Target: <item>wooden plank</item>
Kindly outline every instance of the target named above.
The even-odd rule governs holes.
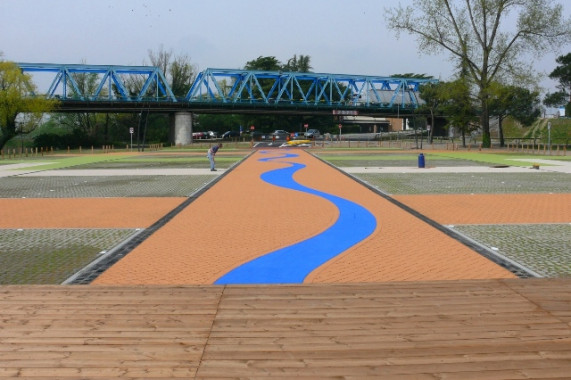
[[[563,317],[571,312],[569,299],[571,279],[563,280],[514,280],[448,281],[413,283],[271,286],[189,286],[179,287],[157,286],[16,286],[0,287],[0,377],[83,379],[87,378],[196,378],[253,377],[287,379],[295,378],[426,379],[519,379],[566,378],[571,371],[571,326]]]
[[[393,364],[390,358],[376,358],[378,359],[324,360],[303,359],[295,360],[279,360],[275,361],[267,360],[213,361],[203,360],[197,374],[200,377],[222,377],[230,373],[235,377],[260,376],[271,377],[275,375],[295,377],[300,376],[347,376],[351,377],[370,376],[379,376],[383,379],[387,376],[398,375],[433,374],[437,378],[447,378],[448,374],[454,374],[461,372],[478,372],[482,379],[487,379],[487,371],[518,371],[539,370],[543,371],[543,378],[547,378],[555,368],[559,372],[564,368],[571,373],[571,362],[567,360],[499,360],[465,363],[440,363],[436,361],[426,364]]]

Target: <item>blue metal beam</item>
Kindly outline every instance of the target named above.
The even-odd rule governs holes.
[[[74,99],[86,101],[108,100],[129,101],[140,101],[144,99],[150,99],[156,101],[162,100],[176,102],[177,100],[167,83],[166,79],[158,67],[146,66],[119,66],[97,65],[68,64],[32,63],[17,63],[23,72],[34,73],[56,73],[47,93],[48,97],[60,97],[66,99],[73,95]],[[88,93],[81,91],[74,74],[89,74],[96,75],[99,81],[95,91]],[[145,80],[144,84],[138,93],[134,96],[129,94],[128,87],[125,81],[129,77],[134,78],[138,76]],[[102,99],[103,90],[106,90],[106,99]],[[150,94],[151,85],[155,86]]]
[[[319,107],[369,110],[414,109],[418,108],[421,101],[417,94],[421,85],[438,81],[425,79],[316,73],[309,73],[208,68],[198,74],[184,99],[177,99],[170,88],[164,75],[157,67],[145,66],[110,66],[100,65],[32,63],[18,63],[23,72],[56,73],[46,96],[80,101],[133,102],[145,101],[196,104],[207,104],[234,107],[238,105],[275,108],[297,106],[309,108]],[[92,74],[97,76],[98,84],[94,91],[88,92],[77,81],[77,74]],[[136,94],[129,94],[128,79],[141,81],[141,77],[144,81]]]

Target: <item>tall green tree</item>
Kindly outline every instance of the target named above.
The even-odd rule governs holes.
[[[560,90],[566,93],[569,97],[569,101],[571,102],[571,53],[558,57],[555,61],[559,64],[549,75],[550,78],[559,81],[559,86]]]
[[[555,108],[564,107],[567,103],[568,105],[568,98],[566,93],[561,91],[556,91],[558,92],[551,93],[547,93],[544,99],[543,103],[548,107],[557,107]]]
[[[28,133],[37,127],[44,113],[52,111],[57,106],[57,101],[46,99],[43,95],[32,96],[30,95],[36,93],[36,88],[30,76],[23,73],[15,63],[7,61],[0,60],[0,150],[11,139],[21,133]]]
[[[71,113],[57,113],[52,116],[62,128],[59,129],[66,130],[76,138],[75,142],[79,145],[87,144],[89,145],[108,144],[112,142],[110,138],[111,131],[116,124],[117,114],[86,112],[75,112]],[[72,73],[73,79],[77,85],[77,94],[74,87],[70,86],[68,90],[70,98],[78,98],[81,96],[91,97],[96,93],[101,81],[101,74],[93,73]],[[111,89],[103,88],[98,96],[105,100],[108,96],[110,91],[118,91],[113,85]]]
[[[310,56],[302,55],[299,56],[295,55],[287,61],[287,63],[282,66],[282,70],[286,71],[297,72],[310,72],[312,68],[311,63],[310,65],[311,58]]]
[[[559,57],[555,60],[559,65],[549,75],[550,78],[559,81],[558,90],[560,91],[553,93],[548,93],[544,101],[544,104],[551,107],[559,107],[566,106],[566,114],[571,116],[571,53]]]
[[[186,96],[193,82],[196,75],[196,67],[190,63],[190,58],[186,56],[176,56],[173,60],[168,69],[167,75],[167,79],[170,79],[171,88],[175,96],[180,97]]]
[[[253,60],[247,62],[244,68],[247,70],[253,70],[274,71],[278,71],[282,69],[282,65],[280,61],[274,56],[260,56]]]
[[[525,126],[530,126],[541,114],[540,106],[539,92],[530,90],[520,87],[509,85],[503,85],[497,82],[492,84],[490,92],[491,96],[490,107],[490,115],[498,117],[498,123],[500,143],[501,148],[505,146],[503,127],[503,121],[508,117],[512,117]]]
[[[194,80],[197,71],[196,66],[192,64],[190,58],[185,55],[175,55],[172,50],[165,50],[162,45],[156,50],[148,49],[148,57],[150,65],[158,67],[164,74],[168,84],[176,97],[184,97],[188,92]],[[138,142],[143,144],[148,141],[157,142],[167,142],[169,138],[168,128],[169,122],[167,114],[150,114],[146,112],[141,112],[136,118],[130,117],[119,117],[119,129],[123,131],[123,135],[128,136],[128,131],[130,127],[134,127],[137,131],[136,136]],[[142,76],[131,76],[126,79],[127,87],[131,96],[139,94],[145,82],[146,78]]]
[[[417,111],[419,113],[424,113],[428,112],[430,116],[430,125],[431,127],[428,133],[429,144],[433,142],[433,138],[435,127],[435,117],[444,101],[443,91],[445,86],[444,82],[439,82],[437,83],[428,83],[421,86],[419,90],[420,96],[423,102]]]
[[[172,50],[168,51],[161,45],[157,51],[148,49],[148,58],[150,61],[150,65],[158,67],[164,75],[175,96],[180,97],[184,97],[190,88],[196,75],[197,70],[196,66],[192,64],[190,58],[185,55],[175,55]],[[126,85],[131,96],[139,94],[147,78],[143,76],[130,75],[126,80]],[[144,61],[144,65],[149,64]]]
[[[452,127],[457,129],[461,132],[463,146],[466,147],[466,135],[476,130],[478,117],[473,97],[471,96],[470,83],[466,77],[460,77],[454,81],[443,83],[440,94],[442,104],[440,106],[446,118],[448,128]]]
[[[557,51],[565,44],[571,42],[571,19],[565,19],[562,15],[562,5],[550,0],[413,0],[413,5],[404,8],[400,5],[386,10],[389,27],[397,33],[406,32],[417,37],[420,50],[429,54],[447,52],[453,62],[466,62],[468,66],[468,73],[475,87],[475,94],[479,102],[481,127],[484,147],[491,147],[489,109],[491,84],[501,78],[514,78],[531,71],[529,63],[529,54],[539,55],[545,52]],[[508,17],[516,16],[516,24],[511,23]]]

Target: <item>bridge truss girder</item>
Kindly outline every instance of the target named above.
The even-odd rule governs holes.
[[[45,97],[60,99],[60,111],[76,112],[80,110],[127,112],[143,109],[153,112],[169,112],[183,110],[210,113],[219,112],[288,113],[320,114],[338,110],[355,110],[361,114],[398,113],[411,113],[423,103],[418,94],[420,85],[438,80],[353,75],[246,70],[234,69],[206,69],[198,74],[185,97],[177,98],[173,93],[164,75],[158,67],[146,66],[118,66],[71,64],[17,63],[24,73],[46,73],[53,76]],[[86,86],[86,78],[81,75],[92,75],[91,86]]]
[[[437,81],[425,79],[402,78],[314,73],[284,72],[219,69],[207,69],[199,73],[184,100],[188,102],[201,102],[229,104],[264,104],[269,106],[295,104],[310,106],[370,108],[392,109],[398,107],[403,108],[417,108],[421,102],[417,92],[422,84]]]
[[[147,100],[176,102],[177,101],[164,75],[159,68],[150,66],[118,66],[71,64],[26,63],[17,63],[24,73],[50,73],[55,74],[45,96],[49,98],[58,98],[62,100],[97,101],[138,101]],[[130,87],[141,87],[134,94],[129,91]],[[137,85],[129,85],[128,80]]]

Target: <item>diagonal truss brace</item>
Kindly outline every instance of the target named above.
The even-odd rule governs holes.
[[[74,101],[142,101],[180,103],[263,106],[275,108],[297,106],[312,108],[319,107],[380,110],[398,108],[412,110],[418,108],[422,101],[417,94],[421,85],[438,80],[424,79],[314,73],[220,69],[209,68],[198,74],[185,97],[177,100],[168,84],[164,74],[157,67],[147,66],[120,66],[17,63],[23,72],[54,74],[46,96],[50,98],[58,97]],[[86,86],[85,81],[80,75],[89,75],[96,85]]]
[[[219,69],[206,69],[200,73],[183,100],[191,102],[226,103],[251,103],[271,105],[277,105],[296,104],[310,106],[390,108],[396,107],[405,108],[418,108],[420,100],[418,96],[419,87],[424,83],[435,82],[438,80],[348,75],[283,72]]]
[[[135,101],[141,101],[145,100],[178,102],[170,87],[164,75],[158,67],[148,66],[116,66],[73,64],[17,63],[22,71],[28,73],[55,73],[46,95],[50,98],[58,97],[68,99],[86,101],[108,100]],[[98,83],[94,90],[81,86],[77,80],[79,74],[95,75]],[[134,94],[130,93],[126,82],[129,78],[136,80],[145,80],[139,91]]]

